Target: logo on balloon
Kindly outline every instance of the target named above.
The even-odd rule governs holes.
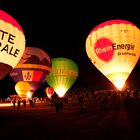
[[[28,71],[26,75],[24,75],[24,77],[25,79],[30,81],[31,77],[30,73]]]
[[[112,46],[113,42],[112,44],[112,41],[107,38],[101,38],[97,40],[94,47],[95,52],[98,57],[103,61],[110,61],[112,59],[114,52],[114,48]]]

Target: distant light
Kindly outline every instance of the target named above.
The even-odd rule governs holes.
[[[0,107],[4,107],[11,106],[11,103],[0,103]]]
[[[50,98],[51,98],[51,94],[47,94],[47,97]]]

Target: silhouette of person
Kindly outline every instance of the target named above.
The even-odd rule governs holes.
[[[14,107],[15,109],[16,99],[15,97],[12,101],[13,105],[13,109]]]
[[[21,101],[22,100],[18,99],[18,108],[20,108],[20,105]]]
[[[59,105],[60,113],[63,114],[63,103],[60,99]]]
[[[33,100],[33,107],[35,108],[36,99],[34,97]]]
[[[23,103],[25,109],[26,107],[26,100],[24,98]]]
[[[59,104],[58,100],[55,101],[56,112],[58,115],[59,111]]]

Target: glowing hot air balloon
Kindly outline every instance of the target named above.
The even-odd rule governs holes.
[[[0,11],[0,80],[7,74],[16,66],[20,59],[23,54],[25,47],[25,37],[23,31],[21,27],[16,20],[7,13],[1,10]]]
[[[54,88],[54,90],[58,95],[59,97],[63,97],[64,95],[67,91],[74,83],[78,76],[78,68],[75,62],[74,63],[71,59],[60,57],[56,58],[53,58],[52,61],[52,69],[49,75],[46,80],[49,85]]]
[[[30,84],[28,82],[22,81],[20,81],[16,83],[15,88],[16,91],[18,95],[22,98],[28,98],[28,92],[30,92]]]
[[[26,47],[26,48],[22,57],[16,67],[10,72],[10,76],[12,77],[15,82],[21,81],[25,81],[29,83],[31,88],[30,90],[33,92],[38,89],[41,84],[45,81],[48,75],[51,70],[51,60],[49,56],[46,52],[41,49],[34,47]]]
[[[101,72],[114,84],[117,89],[122,90],[124,86],[126,81],[136,64],[139,59],[140,51],[140,30],[133,23],[129,22],[130,21],[115,19],[117,20],[112,20],[102,23],[94,28],[93,29],[88,36],[86,40],[86,51],[89,58],[96,67]]]
[[[45,90],[45,92],[48,98],[52,98],[50,97],[54,94],[54,90],[53,87],[47,87]]]

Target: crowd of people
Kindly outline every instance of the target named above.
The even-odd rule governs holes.
[[[121,100],[121,102],[123,102],[125,108],[127,109],[131,104],[136,102],[136,101],[140,100],[140,91],[138,90],[128,90],[128,89],[123,91],[111,90],[102,90],[90,91],[76,92],[67,94],[62,98],[61,98],[56,95],[55,95],[50,98],[45,98],[40,100],[40,103],[45,102],[46,102],[55,107],[56,114],[62,114],[64,113],[63,110],[65,104],[71,104],[80,105],[79,108],[78,113],[87,113],[88,110],[87,105],[88,102],[92,103],[94,107],[95,107],[99,110],[106,110],[110,108],[111,108],[112,100],[115,96],[118,96]],[[17,98],[13,98],[12,100],[13,108],[21,108],[22,105],[22,108],[26,108],[26,105],[28,102],[29,106],[30,107],[35,108],[36,100],[36,98],[32,98],[27,100],[25,99]]]
[[[26,107],[27,101],[29,103],[30,107],[34,107],[35,108],[36,99],[35,98],[29,99],[13,98],[12,97],[11,101],[13,105],[13,109],[14,107],[15,109],[17,104],[17,108],[20,108],[22,104],[25,109]]]

